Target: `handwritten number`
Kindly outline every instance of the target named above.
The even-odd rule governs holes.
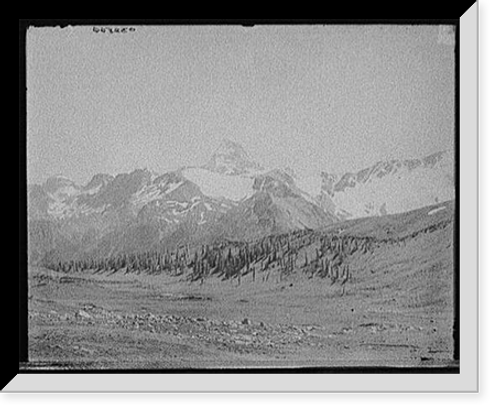
[[[112,34],[117,33],[129,33],[134,32],[137,30],[133,27],[110,27],[106,26],[98,27],[94,26],[92,29],[93,32],[96,33]]]

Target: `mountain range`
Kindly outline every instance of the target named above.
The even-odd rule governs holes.
[[[88,254],[100,256],[125,252],[163,248],[181,244],[211,243],[224,240],[247,240],[298,229],[321,229],[339,221],[364,217],[399,213],[454,199],[455,195],[454,160],[451,152],[443,150],[420,159],[382,161],[360,171],[337,174],[326,172],[310,177],[299,177],[290,169],[264,168],[254,161],[240,145],[225,139],[204,166],[186,167],[160,175],[144,169],[114,176],[107,174],[97,174],[84,186],[60,176],[52,177],[42,184],[29,184],[28,189],[28,225],[29,261],[42,261],[47,255],[65,258]]]

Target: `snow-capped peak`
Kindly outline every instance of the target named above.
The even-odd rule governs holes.
[[[454,169],[453,155],[452,151],[441,151],[418,159],[379,161],[372,166],[356,172],[337,175],[322,173],[321,194],[317,198],[320,206],[333,215],[354,218],[382,214],[395,214],[454,199],[455,195]]]
[[[204,168],[212,171],[228,175],[232,175],[247,174],[252,172],[261,170],[261,167],[254,161],[250,157],[241,145],[225,138],[221,143],[208,162],[204,167]]]

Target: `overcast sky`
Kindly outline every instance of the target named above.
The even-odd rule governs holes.
[[[41,182],[58,173],[83,184],[95,174],[129,172],[137,168],[148,168],[161,173],[187,165],[202,165],[224,138],[241,144],[256,161],[266,166],[291,167],[301,174],[322,171],[334,172],[355,171],[381,160],[415,158],[454,147],[454,47],[440,38],[438,26],[301,26],[257,26],[250,28],[235,26],[136,26],[133,33],[115,34],[94,33],[91,26],[67,28],[30,28],[27,36],[28,182]]]

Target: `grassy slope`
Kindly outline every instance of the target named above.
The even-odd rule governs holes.
[[[57,367],[137,368],[259,366],[350,365],[448,365],[452,356],[453,216],[452,203],[445,203],[446,208],[430,215],[435,206],[400,215],[358,220],[338,224],[324,232],[376,237],[379,241],[405,237],[405,241],[397,244],[378,243],[373,254],[357,252],[350,260],[353,276],[343,297],[338,285],[317,277],[310,279],[299,270],[283,278],[273,269],[267,281],[263,281],[264,274],[257,270],[255,283],[250,274],[243,277],[240,285],[235,281],[223,281],[213,276],[201,284],[188,282],[186,275],[175,278],[162,275],[89,274],[65,275],[32,268],[29,279],[29,308],[30,360],[44,364],[55,363]],[[450,223],[443,227],[422,231],[439,223]],[[312,254],[315,244],[301,249]]]

